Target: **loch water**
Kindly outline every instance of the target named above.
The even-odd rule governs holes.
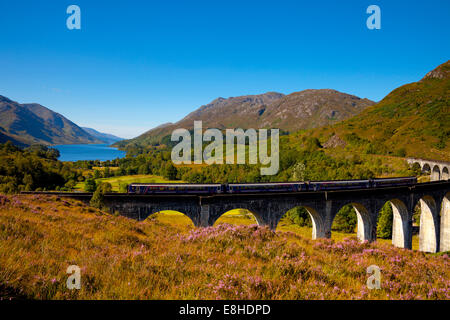
[[[94,160],[104,161],[109,160],[113,160],[117,158],[124,158],[127,152],[116,149],[118,148],[109,147],[109,144],[79,144],[77,145],[57,145],[52,147],[56,149],[60,152],[60,156],[57,160],[64,161]]]

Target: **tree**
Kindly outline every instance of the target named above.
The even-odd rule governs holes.
[[[143,165],[139,166],[138,170],[138,174],[142,174],[144,175],[149,174],[148,166],[145,164],[141,164]]]
[[[339,231],[347,233],[351,233],[355,231],[357,220],[356,212],[352,205],[347,205],[341,208],[341,209],[335,217],[334,222],[333,220],[332,230]]]
[[[91,178],[87,178],[84,185],[84,190],[87,192],[95,192],[97,188],[97,187],[95,179]]]
[[[411,173],[412,171],[412,175],[416,176],[420,176],[422,173],[421,168],[419,164],[420,163],[414,163],[410,168]]]
[[[308,138],[305,145],[305,149],[309,151],[314,151],[318,149],[322,148],[322,145],[321,145],[319,140],[318,139],[314,137],[315,138]]]
[[[111,175],[110,169],[109,167],[105,167],[104,170],[103,174],[104,178],[109,178]]]
[[[128,191],[128,185],[127,183],[119,182],[119,192],[122,193],[127,193]]]
[[[295,207],[287,212],[285,216],[290,222],[301,226],[312,227],[312,221],[310,216],[306,209],[303,207]]]
[[[104,183],[99,184],[92,197],[90,201],[91,206],[99,209],[103,209],[105,205],[104,204],[104,195],[112,191],[112,187],[110,183],[102,182]]]
[[[395,155],[399,157],[405,157],[407,154],[406,149],[402,147],[403,148],[398,148],[400,149],[396,150]]]
[[[292,181],[305,181],[306,177],[306,167],[304,163],[303,162],[299,162],[295,164],[292,171]]]
[[[25,174],[23,179],[23,183],[27,186],[27,190],[31,190],[33,185],[33,179],[31,175],[32,174]]]
[[[60,157],[60,153],[59,150],[52,148],[48,148],[47,152],[46,153],[46,158],[54,160],[56,160]]]
[[[77,183],[73,180],[69,180],[65,185],[66,188],[70,189],[74,189],[74,188],[76,184]]]
[[[391,239],[392,237],[393,214],[391,203],[387,201],[380,211],[378,218],[377,227],[377,236],[378,238],[387,239]]]
[[[3,146],[3,150],[10,153],[15,152],[20,150],[19,148],[14,145],[11,141],[7,141]]]
[[[95,169],[97,170],[94,170],[94,179],[98,179],[101,178],[101,174],[99,170]]]
[[[177,170],[175,166],[170,162],[168,162],[165,167],[164,173],[164,177],[169,180],[175,180],[177,175]]]

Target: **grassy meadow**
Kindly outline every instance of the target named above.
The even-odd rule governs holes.
[[[5,299],[29,298],[34,299],[450,299],[450,260],[447,254],[434,255],[396,248],[385,242],[359,244],[354,236],[341,235],[332,239],[311,240],[311,230],[282,224],[275,234],[266,227],[257,227],[251,217],[238,210],[222,217],[212,228],[195,228],[189,218],[173,212],[155,214],[142,222],[108,214],[73,200],[37,195],[0,196],[0,298]],[[381,290],[369,290],[366,286],[367,277],[366,268],[374,263],[381,268]],[[78,265],[81,269],[81,290],[70,290],[66,288],[67,275],[66,270],[69,265]]]

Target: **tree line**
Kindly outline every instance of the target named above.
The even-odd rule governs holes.
[[[74,168],[73,164],[58,161],[59,154],[58,150],[39,145],[34,145],[24,149],[15,146],[9,141],[4,144],[0,144],[0,193],[17,193],[21,191],[69,190],[73,187],[67,182],[71,181],[77,181],[83,174]]]

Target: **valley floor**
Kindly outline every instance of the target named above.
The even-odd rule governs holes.
[[[447,254],[434,255],[391,247],[388,240],[360,244],[353,235],[333,233],[333,239],[311,240],[311,229],[282,223],[275,234],[265,227],[257,227],[250,216],[235,211],[221,218],[214,227],[200,229],[194,227],[189,218],[173,212],[156,214],[141,222],[107,214],[76,201],[40,195],[17,195],[13,196],[0,196],[0,298],[63,299],[450,299],[450,260]],[[81,268],[81,290],[70,290],[66,288],[67,268],[72,264]],[[372,264],[381,268],[381,290],[368,290],[366,283],[369,276],[365,271]]]

